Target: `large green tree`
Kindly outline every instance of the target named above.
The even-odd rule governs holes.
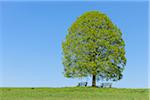
[[[125,47],[125,43],[122,38],[122,33],[118,27],[114,24],[112,22],[105,14],[98,11],[91,11],[85,13],[79,17],[77,19],[71,26],[68,30],[68,33],[65,39],[62,44],[63,52],[63,56],[64,72],[66,77],[71,78],[87,77],[90,76],[92,77],[92,86],[95,87],[96,85],[96,80],[100,78],[104,80],[116,81],[121,79],[122,77],[122,72],[124,69],[125,64],[126,66]]]

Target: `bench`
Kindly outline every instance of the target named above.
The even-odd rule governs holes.
[[[102,84],[98,87],[105,88],[107,87],[110,88],[112,87],[112,83],[100,83]]]
[[[77,86],[81,86],[79,87],[84,86],[86,87],[88,83],[89,82],[80,82],[80,84],[79,82]]]

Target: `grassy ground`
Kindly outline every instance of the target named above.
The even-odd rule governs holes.
[[[149,100],[148,95],[149,95],[148,90],[149,89],[126,89],[108,88],[103,88],[105,89],[99,88],[93,88],[89,87],[85,88],[77,87],[73,87],[69,88],[33,88],[35,89],[29,88],[0,88],[0,100]]]

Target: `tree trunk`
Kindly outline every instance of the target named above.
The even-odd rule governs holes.
[[[93,75],[92,78],[92,87],[96,87],[96,75]]]

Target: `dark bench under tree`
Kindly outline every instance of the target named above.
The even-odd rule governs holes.
[[[82,86],[86,87],[88,83],[89,82],[80,82],[80,84],[79,82],[77,86],[82,87]]]

